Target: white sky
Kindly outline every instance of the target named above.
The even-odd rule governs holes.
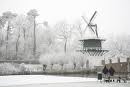
[[[38,18],[37,16],[37,21],[40,22],[47,21],[50,23],[48,24],[53,24],[57,22],[58,21],[66,19],[68,21],[73,22],[71,21],[76,21],[77,19],[81,19],[81,16],[84,15],[89,19],[96,9],[98,13],[97,14],[95,21],[98,25],[99,32],[99,36],[101,34],[105,36],[112,34],[120,34],[118,33],[126,34],[130,34],[130,0],[0,0],[0,16],[3,12],[8,11],[10,11],[21,14],[25,14],[31,9],[37,9],[39,14],[40,14]]]

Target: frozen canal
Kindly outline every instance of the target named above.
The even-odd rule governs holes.
[[[130,87],[130,83],[129,82],[127,83],[115,83],[117,82],[113,83],[100,83],[99,80],[98,82],[96,78],[90,78],[74,77],[67,77],[57,76],[53,76],[37,75],[22,75],[20,76],[18,75],[14,76],[0,76],[0,87]]]
[[[130,83],[106,83],[92,82],[76,82],[72,83],[62,83],[48,84],[37,84],[27,85],[13,86],[7,86],[10,87],[130,87]]]

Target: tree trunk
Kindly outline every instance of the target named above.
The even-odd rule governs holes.
[[[7,29],[6,42],[6,59],[8,59],[8,43],[9,35],[8,37],[9,33],[9,30],[10,26],[9,25],[9,21],[8,24]]]
[[[43,71],[45,71],[47,67],[47,65],[45,64],[43,64]]]
[[[19,43],[20,34],[19,33],[16,43],[16,58],[17,60],[17,56]]]
[[[63,68],[64,64],[61,64],[61,70],[63,70]]]
[[[89,66],[89,60],[87,60],[86,63],[86,67],[88,70]]]
[[[4,39],[3,40],[3,35],[1,33],[1,37],[0,40],[1,38],[0,43],[0,47],[4,46],[3,45]]]
[[[82,71],[83,70],[83,66],[81,66]]]
[[[74,71],[76,68],[76,63],[72,64],[74,65]]]
[[[51,71],[53,69],[53,65],[55,64],[51,64]]]
[[[67,40],[65,40],[64,50],[65,54],[67,50]]]
[[[26,33],[25,29],[23,29],[24,41],[24,54],[26,51],[26,34],[24,33]]]
[[[4,41],[2,33],[1,36],[0,46],[1,48],[4,44]],[[0,49],[0,54],[2,58],[4,53],[2,50],[1,51]]]
[[[36,29],[35,17],[34,18],[34,33],[33,31],[34,35],[34,45],[33,54],[35,58],[36,52],[36,38],[35,27]]]

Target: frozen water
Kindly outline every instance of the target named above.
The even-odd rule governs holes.
[[[50,83],[63,83],[74,82],[78,82],[93,81],[97,81],[97,79],[95,78],[90,78],[76,77],[68,77],[56,76],[42,75],[16,75],[14,76],[0,76],[0,86],[9,86],[13,85],[11,86],[16,85],[22,85],[31,84],[35,84]]]

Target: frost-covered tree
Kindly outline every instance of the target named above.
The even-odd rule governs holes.
[[[4,26],[4,22],[5,22],[3,18],[2,17],[1,15],[0,18],[0,47],[3,46],[4,42],[3,30]]]
[[[85,66],[86,60],[85,55],[81,54],[80,53],[78,57],[79,65],[83,71],[84,64]]]
[[[69,41],[69,39],[70,39],[72,35],[72,31],[74,27],[72,26],[74,25],[69,24],[64,21],[57,23],[56,26],[57,33],[57,37],[63,41],[64,43],[64,52],[66,53],[67,49],[67,45]]]
[[[12,11],[8,11],[3,13],[1,18],[2,22],[3,25],[6,26],[6,58],[8,58],[8,45],[9,43],[8,44],[9,38],[9,33],[10,35],[12,31],[12,27],[11,23],[13,19],[17,16],[17,14],[10,12]]]
[[[56,52],[56,47],[57,49],[56,42],[56,38],[54,29],[52,28],[48,25],[48,27],[44,26],[46,27],[39,27],[37,31],[38,34],[37,39],[37,52],[39,52],[41,54],[45,54],[48,53],[46,54]]]
[[[31,9],[33,10],[30,10],[27,14],[33,23],[33,31],[34,29],[33,34],[34,39],[33,46],[34,44],[33,52],[34,58],[36,54],[36,31],[35,33],[36,29],[36,17],[39,15],[36,9]]]
[[[68,57],[70,57],[66,54],[62,53],[58,53],[56,57],[57,57],[58,64],[61,66],[61,70],[65,69],[64,68],[64,65],[67,64],[68,64]]]
[[[45,55],[41,55],[39,59],[39,61],[43,66],[43,71],[45,71],[48,65],[49,60],[47,59],[49,59],[49,55],[47,54]]]
[[[13,22],[13,28],[14,26],[13,33],[13,37],[15,42],[15,46],[16,54],[15,53],[16,56],[15,57],[16,59],[19,52],[19,46],[21,45],[20,53],[25,54],[26,54],[26,53],[28,49],[26,49],[26,45],[27,41],[26,38],[27,40],[27,33],[28,35],[30,34],[26,32],[29,30],[29,26],[30,26],[26,17],[27,16],[22,15],[18,15],[20,16],[17,16]]]
[[[118,36],[113,36],[112,38],[108,40],[108,46],[107,47],[109,48],[110,52],[109,53],[113,55],[118,55],[122,54],[125,55],[130,56],[129,54],[130,50],[129,51],[130,47],[130,42],[129,35],[116,35]]]
[[[79,60],[78,62],[78,55],[79,57],[78,53],[74,52],[73,52],[71,53],[70,54],[70,61],[73,65],[73,69],[75,70],[78,65]]]

